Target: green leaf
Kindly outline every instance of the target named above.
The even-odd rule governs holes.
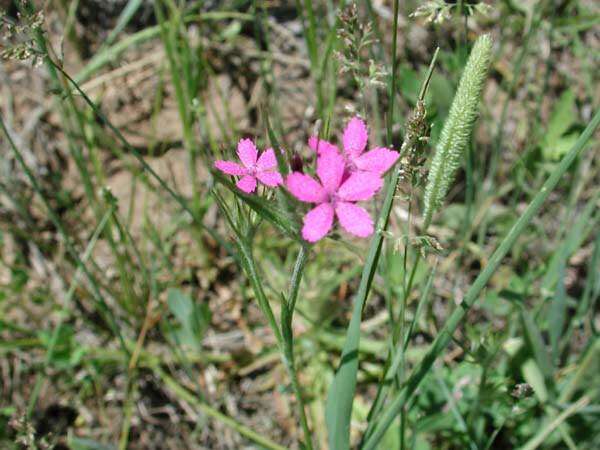
[[[548,391],[545,384],[544,377],[538,365],[533,358],[529,358],[524,361],[521,367],[522,374],[525,380],[532,388],[536,396],[541,403],[545,403],[548,399]]]
[[[540,331],[528,311],[523,310],[520,315],[524,329],[527,344],[543,377],[546,387],[549,388],[553,385],[553,367]]]
[[[84,348],[79,345],[75,338],[75,329],[70,325],[61,324],[57,334],[52,333],[45,331],[39,333],[39,337],[42,344],[46,349],[48,353],[48,364],[61,369],[66,369],[76,366],[81,360],[85,353]],[[52,342],[53,337],[56,339]]]
[[[116,446],[109,444],[104,444],[94,440],[85,438],[80,438],[72,436],[69,436],[68,441],[68,447],[72,450],[117,450]]]
[[[241,22],[237,20],[233,20],[227,27],[221,31],[220,35],[221,39],[226,40],[232,40],[240,34],[242,27]]]
[[[571,133],[552,141],[546,139],[542,149],[542,155],[545,160],[550,161],[556,161],[561,159],[576,142],[578,137],[577,133]]]
[[[554,107],[549,120],[547,132],[545,138],[547,142],[551,143],[560,137],[564,135],[575,122],[575,95],[572,89],[567,89],[560,97]]]
[[[208,307],[205,303],[199,304],[193,302],[191,298],[179,289],[170,289],[168,293],[167,303],[170,311],[178,321],[180,328],[174,331],[176,340],[182,344],[200,350],[202,338],[210,323],[210,311]]]
[[[562,335],[566,320],[567,304],[567,298],[564,280],[565,272],[564,266],[562,266],[560,272],[560,277],[557,285],[555,294],[550,307],[548,322],[551,348],[552,350],[552,361],[556,364],[559,354],[559,343]]]

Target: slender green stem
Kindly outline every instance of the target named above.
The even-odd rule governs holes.
[[[451,315],[423,359],[413,372],[397,396],[384,412],[371,437],[365,442],[364,450],[371,450],[375,449],[387,429],[423,380],[429,372],[433,364],[445,349],[452,339],[452,335],[464,318],[467,312],[477,300],[481,291],[500,265],[504,257],[540,209],[544,202],[574,161],[580,154],[600,123],[600,109],[594,116],[576,143],[570,150],[546,181],[540,190],[514,225],[491,257],[487,266],[478,276],[460,304]]]
[[[389,108],[387,120],[387,144],[392,145],[392,128],[394,121],[394,108],[396,93],[397,67],[398,67],[397,50],[397,36],[398,26],[399,4],[399,0],[394,0],[394,10],[392,48],[392,69],[389,96]]]
[[[278,345],[282,350],[283,337],[274,315],[273,311],[265,294],[262,285],[251,250],[246,243],[238,242],[238,247],[241,258],[242,267],[244,268],[249,279],[260,307],[263,313],[267,319],[271,329],[275,336]]]
[[[313,450],[311,433],[309,428],[305,410],[305,405],[295,363],[294,344],[292,321],[300,285],[308,254],[308,250],[305,245],[301,245],[292,273],[286,304],[282,304],[282,312],[281,323],[283,339],[283,351],[282,358],[291,380],[294,393],[297,399],[300,419],[301,424],[305,438],[306,449]]]

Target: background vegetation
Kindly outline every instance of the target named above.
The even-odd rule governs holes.
[[[147,449],[301,448],[306,443],[298,417],[297,398],[251,283],[241,269],[230,230],[216,200],[234,205],[235,199],[210,172],[214,159],[231,156],[240,137],[255,137],[260,147],[279,144],[295,162],[311,168],[314,157],[305,142],[315,132],[337,141],[348,119],[358,113],[370,124],[370,146],[389,145],[399,149],[407,134],[406,125],[437,47],[439,51],[425,100],[429,138],[419,159],[402,163],[416,170],[401,177],[363,317],[350,436],[352,446],[367,444],[379,400],[389,405],[420,361],[525,209],[540,194],[549,196],[476,296],[449,343],[383,436],[378,448],[453,449],[517,448],[586,449],[600,448],[600,314],[600,178],[597,134],[569,153],[588,124],[599,122],[600,8],[594,0],[561,0],[429,2],[366,0],[353,9],[349,2],[317,1],[50,0],[43,2],[3,1],[0,76],[0,448]],[[314,448],[327,448],[326,400],[342,349],[370,242],[336,233],[309,249],[293,322],[295,360]],[[425,226],[422,203],[425,177],[473,41],[485,32],[491,34],[493,55],[477,123],[445,200]],[[277,318],[299,245],[270,222],[263,219],[251,240],[258,275]],[[541,188],[569,154],[577,156],[551,192]],[[390,379],[386,376],[397,340],[402,342],[400,369]]]

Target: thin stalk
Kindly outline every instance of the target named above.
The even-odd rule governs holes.
[[[283,337],[274,315],[273,311],[265,294],[262,285],[251,250],[246,243],[238,242],[238,248],[241,255],[241,264],[248,277],[260,307],[263,313],[267,319],[270,327],[275,336],[278,345],[281,350],[283,347]]]
[[[319,65],[319,56],[317,44],[317,24],[312,3],[312,0],[304,0],[304,5],[302,5],[301,0],[296,0],[296,6],[300,15],[308,50],[312,75],[315,83],[315,87],[317,98],[317,110],[318,114],[322,114],[323,108],[322,77],[322,71]],[[304,14],[305,10],[307,18],[305,19]],[[306,23],[308,20],[308,26]]]
[[[189,161],[189,173],[192,186],[192,204],[195,211],[200,211],[200,203],[196,165],[196,151],[194,143],[194,136],[192,128],[192,117],[189,104],[191,97],[189,90],[185,88],[189,81],[190,77],[188,63],[177,61],[177,49],[178,31],[182,21],[181,14],[177,11],[173,13],[171,18],[167,21],[164,16],[162,8],[158,3],[154,3],[154,9],[159,22],[161,34],[168,60],[178,108],[179,116],[182,123],[184,146],[188,153]],[[187,55],[187,47],[180,52],[183,57]]]
[[[399,0],[394,0],[394,10],[392,46],[392,69],[389,96],[389,108],[387,120],[387,144],[391,146],[392,144],[392,127],[394,120],[394,108],[396,93],[397,67],[398,67],[397,52],[397,36],[398,26],[399,4]]]
[[[298,378],[295,364],[294,345],[292,322],[293,315],[301,281],[308,254],[307,248],[302,245],[298,254],[291,277],[287,301],[287,306],[283,306],[282,311],[283,347],[283,359],[292,383],[292,387],[298,402],[299,415],[301,424],[305,438],[305,445],[308,450],[313,449],[311,432],[308,425],[302,391]],[[283,311],[286,311],[285,317]]]
[[[462,321],[469,310],[478,299],[480,293],[500,265],[503,259],[540,209],[552,191],[577,157],[581,154],[586,144],[600,123],[600,109],[595,114],[590,122],[577,141],[555,169],[496,250],[491,257],[487,266],[479,275],[467,292],[464,299],[451,315],[423,359],[415,369],[397,396],[384,412],[372,435],[365,444],[364,449],[369,450],[375,449],[387,429],[423,380],[429,373],[433,364],[445,349],[452,339],[452,335]]]

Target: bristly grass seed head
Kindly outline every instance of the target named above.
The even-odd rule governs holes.
[[[474,124],[478,115],[478,106],[490,63],[492,45],[492,41],[489,35],[482,35],[475,43],[466,65],[448,115],[441,133],[431,165],[424,194],[424,217],[425,229],[429,225],[434,212],[442,203],[454,178],[456,171],[460,165],[462,154],[469,141]]]

